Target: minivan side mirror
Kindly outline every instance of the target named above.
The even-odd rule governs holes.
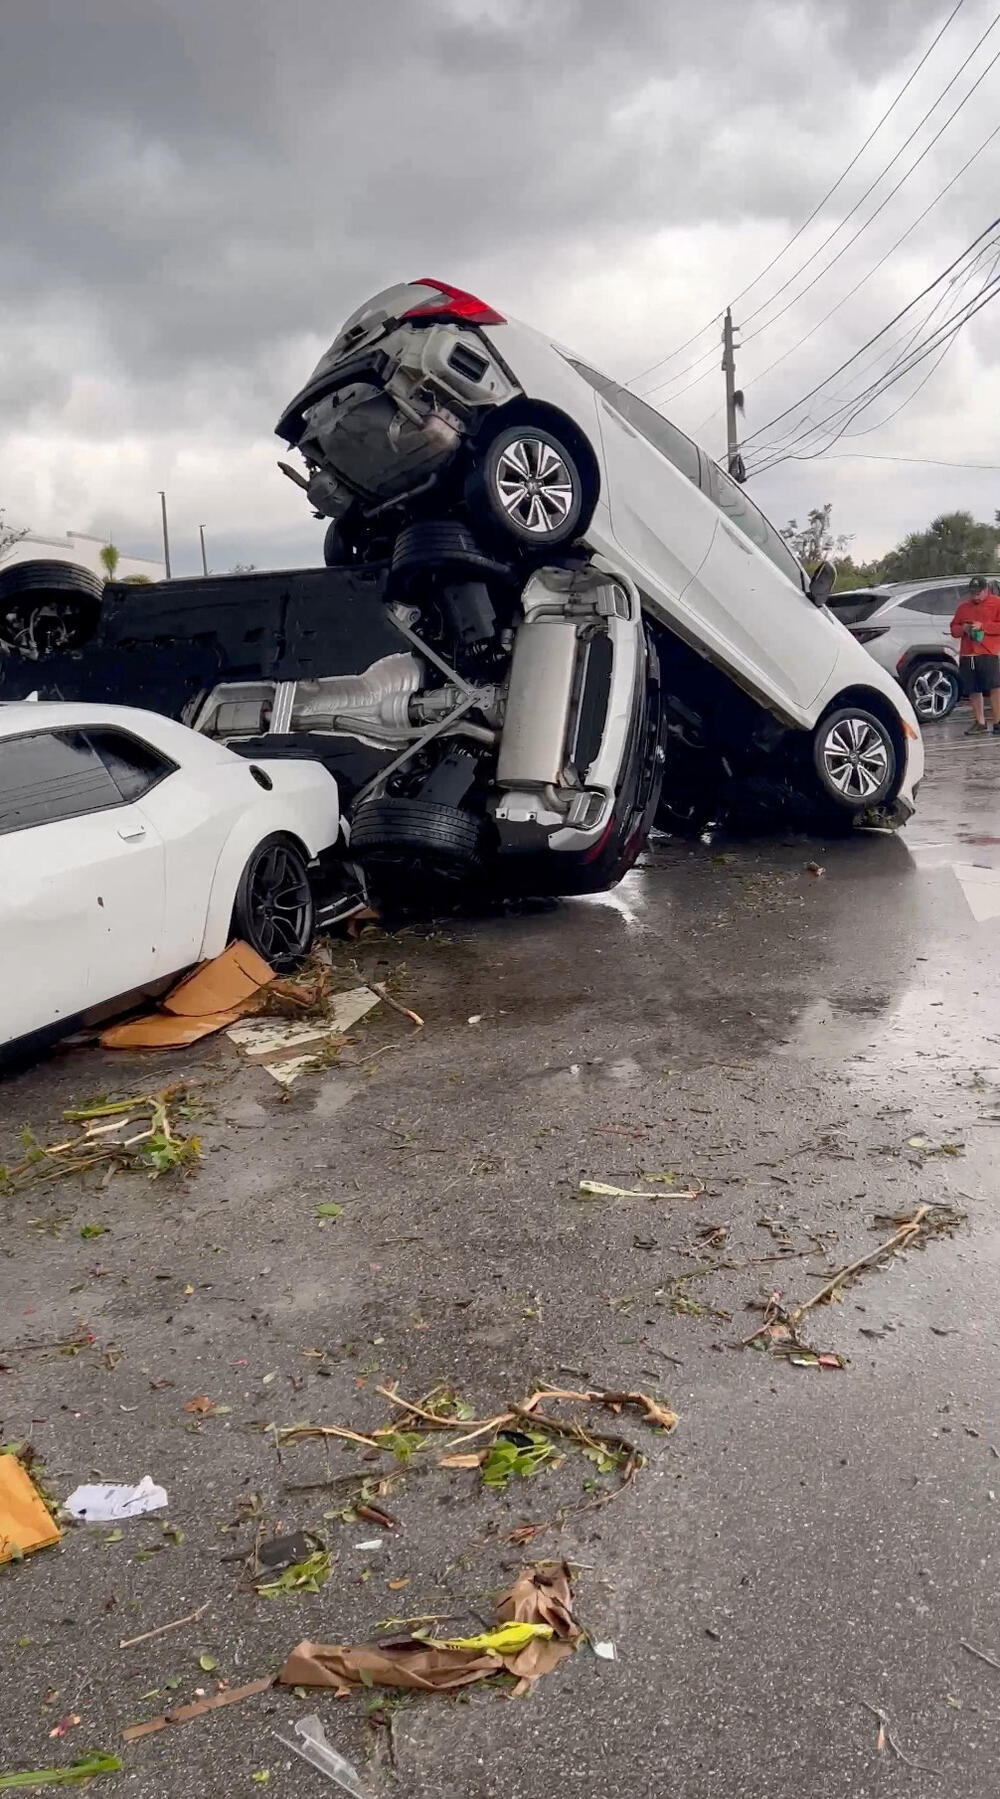
[[[830,598],[836,582],[837,572],[835,565],[830,560],[823,560],[813,573],[809,583],[808,596],[816,606],[824,606]]]

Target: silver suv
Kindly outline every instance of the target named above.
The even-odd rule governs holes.
[[[969,576],[886,584],[831,596],[828,606],[884,669],[896,676],[906,692],[922,725],[948,717],[961,697],[957,641],[950,636],[950,622],[959,603],[968,593]],[[989,576],[991,590],[1000,593],[1000,576]]]

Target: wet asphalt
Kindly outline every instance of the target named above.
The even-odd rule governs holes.
[[[202,1164],[191,1177],[75,1182],[0,1198],[0,1437],[30,1443],[57,1498],[87,1479],[155,1479],[168,1489],[167,1514],[66,1532],[60,1546],[0,1572],[0,1769],[62,1765],[94,1748],[120,1752],[125,1766],[94,1789],[148,1799],[336,1791],[274,1738],[315,1710],[369,1794],[504,1799],[622,1793],[690,1799],[842,1799],[893,1792],[993,1799],[1000,1742],[1000,1670],[963,1648],[963,1639],[1000,1663],[1000,1473],[997,1146],[1000,1129],[1000,1027],[995,970],[1000,897],[1000,742],[963,740],[963,715],[930,733],[919,815],[902,835],[688,844],[659,838],[621,889],[598,899],[339,946],[343,978],[383,979],[427,1020],[421,1032],[382,1006],[362,1024],[343,1065],[302,1079],[289,1096],[221,1040],[173,1057],[63,1052],[0,1086],[0,1161],[14,1159],[23,1127],[52,1142],[65,1106],[183,1079],[202,1104]],[[580,1620],[618,1651],[613,1663],[582,1650],[521,1700],[487,1690],[390,1706],[275,1690],[123,1747],[121,1729],[195,1696],[276,1673],[295,1642],[370,1640],[392,1617],[447,1614],[446,1632],[479,1628],[523,1561],[567,1557]],[[444,1382],[486,1418],[543,1382],[654,1392],[679,1414],[669,1438],[627,1414],[611,1423],[649,1458],[632,1486],[604,1505],[572,1513],[616,1484],[582,1455],[495,1493],[421,1449],[406,1467],[329,1439],[277,1447],[272,1427],[306,1421],[369,1430],[387,1421],[381,1383],[415,1398]],[[954,1209],[965,1221],[865,1274],[805,1320],[809,1342],[848,1364],[830,1370],[742,1347],[770,1293],[799,1304],[924,1203]],[[336,1559],[318,1594],[258,1598],[231,1556],[279,1528],[317,1530]],[[339,1517],[353,1475],[392,1472],[397,1533]],[[697,1200],[582,1197],[581,1179],[643,1190],[665,1172],[705,1188]],[[126,1650],[118,1644],[203,1607],[199,1620]],[[78,1351],[25,1347],[81,1333],[94,1339]],[[510,1532],[560,1516],[522,1549]],[[185,1411],[197,1395],[228,1411]]]

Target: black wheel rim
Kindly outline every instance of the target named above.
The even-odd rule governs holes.
[[[263,849],[254,865],[248,885],[247,912],[255,947],[266,960],[278,962],[300,956],[308,946],[312,916],[312,900],[307,873],[300,857],[290,846],[276,844]]]

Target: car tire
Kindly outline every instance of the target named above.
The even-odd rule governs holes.
[[[92,637],[99,623],[103,580],[85,567],[57,560],[35,559],[18,563],[0,573],[0,635],[9,650],[27,660],[38,660],[62,650],[79,648]]]
[[[342,520],[334,519],[329,524],[324,535],[323,548],[323,560],[326,567],[342,568],[353,566],[357,560],[353,546],[345,533]]]
[[[958,671],[951,663],[927,660],[915,663],[906,674],[904,687],[921,725],[939,722],[951,714],[959,702],[963,691]]]
[[[430,801],[392,796],[384,796],[364,802],[353,816],[349,853],[365,868],[373,864],[418,867],[424,872],[453,879],[474,872],[483,857],[484,821],[467,810]]]
[[[315,928],[315,902],[305,853],[293,839],[277,834],[265,838],[253,851],[241,876],[234,905],[231,935],[249,944],[279,974],[295,967],[309,951]]]
[[[466,483],[465,500],[471,515],[494,537],[543,555],[576,539],[589,521],[589,509],[583,475],[573,452],[554,430],[526,419],[500,430],[480,448]]]
[[[822,719],[814,734],[812,746],[814,769],[826,798],[843,811],[861,813],[881,804],[888,798],[895,782],[897,762],[896,752],[888,726],[872,713],[858,706],[840,707]]]

